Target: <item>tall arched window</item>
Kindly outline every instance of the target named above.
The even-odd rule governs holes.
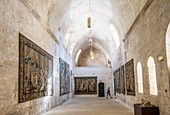
[[[169,23],[166,35],[166,46],[167,60],[168,69],[170,72],[170,25]]]
[[[139,93],[143,93],[143,84],[142,71],[142,66],[140,62],[138,62],[137,67],[137,73],[138,87],[138,91]]]
[[[151,95],[157,95],[158,94],[157,87],[156,71],[155,64],[153,57],[149,57],[147,64],[148,66],[149,78],[150,92]]]

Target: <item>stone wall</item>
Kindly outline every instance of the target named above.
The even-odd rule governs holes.
[[[89,48],[80,54],[78,62],[78,65],[77,63],[78,67],[79,67],[94,66],[92,67],[97,66],[106,66],[107,64],[106,57],[101,51],[97,49],[92,47],[92,49],[91,49],[94,54],[94,58],[95,59],[91,60],[90,53],[90,48]]]
[[[60,57],[72,66],[71,58],[67,54],[62,46],[62,44],[58,46],[56,38],[57,33],[52,33],[46,23],[41,17],[36,17],[33,10],[32,13],[29,8],[20,0],[0,0],[0,6],[1,11],[0,16],[0,69],[0,112],[1,115],[7,114],[8,115],[30,115],[30,114],[34,115],[42,113],[62,103],[68,99],[71,95],[65,95],[60,98],[59,89],[59,57]],[[31,40],[36,44],[42,48],[54,57],[53,70],[53,96],[48,96],[41,98],[36,99],[26,102],[22,103],[18,103],[18,79],[19,75],[18,70],[19,72],[19,33],[21,33]],[[61,54],[59,48],[63,50]],[[40,8],[44,6],[39,6]],[[51,30],[56,28],[56,27]]]
[[[166,41],[166,33],[168,25],[170,21],[170,4],[169,0],[164,0],[162,1],[158,0],[154,0],[145,12],[134,26],[134,27],[130,33],[124,44],[125,48],[127,52],[125,58],[126,59],[124,63],[131,59],[132,58],[134,58],[134,65],[136,89],[136,96],[130,96],[118,95],[118,98],[122,100],[133,108],[133,103],[140,102],[142,98],[145,98],[151,101],[152,104],[160,107],[161,115],[169,115],[170,111],[170,89],[169,74],[167,66],[166,47],[165,45]],[[158,95],[156,96],[150,95],[149,88],[149,76],[148,72],[147,61],[151,55],[154,59],[156,66],[156,72],[158,91]],[[142,70],[143,76],[144,92],[143,94],[139,93],[138,94],[137,73],[137,63],[141,61],[143,72]],[[158,57],[159,56],[163,56],[164,60],[159,62]]]
[[[75,67],[74,70],[73,76],[76,77],[90,77],[97,76],[97,83],[102,82],[104,82],[105,86],[104,84],[105,89],[105,93],[106,95],[107,88],[110,87],[111,87],[111,93],[113,93],[113,89],[112,88],[113,84],[112,75],[112,71],[110,67]],[[97,87],[97,91],[98,93],[98,89]]]

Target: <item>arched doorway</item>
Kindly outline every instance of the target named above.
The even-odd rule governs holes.
[[[102,82],[101,81],[98,85],[98,96],[100,97],[104,97],[105,96],[104,89],[104,83]]]

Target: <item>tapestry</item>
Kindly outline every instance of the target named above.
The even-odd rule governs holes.
[[[121,93],[120,80],[120,68],[119,68],[114,72],[115,82],[116,84],[115,85],[116,91],[117,93]]]
[[[126,85],[127,95],[131,95],[135,96],[135,85],[134,70],[134,60],[132,59],[126,63],[125,66],[125,71],[126,81]]]
[[[24,102],[35,99],[50,95],[50,96],[53,95],[53,56],[52,56],[34,43],[21,34],[19,34],[19,103]]]
[[[76,77],[74,78],[75,82],[75,93],[76,95],[87,94],[97,94],[97,77]]]
[[[70,69],[69,71],[69,66],[65,61],[60,58],[59,57],[60,71],[60,96],[62,96],[62,95],[70,93],[70,71],[69,73]]]
[[[122,65],[120,69],[120,85],[121,93],[124,94],[125,94],[125,83],[124,70],[124,65]]]

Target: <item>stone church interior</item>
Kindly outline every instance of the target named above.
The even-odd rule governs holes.
[[[170,115],[170,0],[0,0],[0,55],[0,115]],[[107,97],[108,87],[110,87],[110,93],[113,98]]]

